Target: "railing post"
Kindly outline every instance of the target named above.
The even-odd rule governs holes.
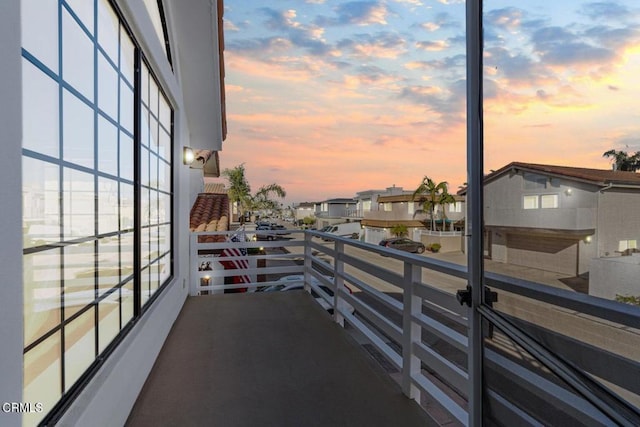
[[[403,302],[403,318],[402,353],[403,357],[402,376],[402,389],[404,394],[410,398],[420,402],[420,391],[413,383],[413,377],[421,372],[421,363],[418,357],[414,355],[413,349],[414,343],[421,341],[421,328],[413,319],[421,313],[422,302],[420,297],[414,294],[414,283],[421,280],[421,268],[406,261],[405,260],[404,265]]]
[[[311,275],[312,265],[312,252],[310,243],[311,243],[312,238],[311,234],[305,231],[304,234],[304,272],[303,270],[304,278],[304,287],[305,291],[310,292]]]
[[[344,242],[340,241],[335,241],[335,249],[336,257],[334,261],[334,285],[335,287],[333,301],[334,315],[333,313],[334,321],[344,327],[344,318],[338,309],[340,300],[339,293],[343,288],[344,280],[342,276],[344,273],[344,262],[341,257],[344,253]]]
[[[198,242],[198,233],[190,233],[190,243],[189,241],[190,254],[189,271],[186,272],[186,279],[189,285],[189,292],[190,296],[197,296],[199,292],[198,291],[199,283],[198,264],[198,252],[197,248]]]

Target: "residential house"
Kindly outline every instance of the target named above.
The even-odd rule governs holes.
[[[364,218],[362,222],[365,232],[365,242],[376,244],[382,239],[393,237],[390,229],[396,225],[406,225],[409,237],[418,241],[422,241],[426,244],[440,243],[446,251],[454,251],[461,250],[463,243],[461,229],[464,223],[464,197],[455,195],[456,203],[444,205],[446,219],[439,213],[442,206],[436,206],[434,213],[440,226],[440,231],[433,233],[426,228],[429,224],[429,214],[423,210],[424,197],[419,197],[414,200],[412,191],[406,191],[394,186],[387,189],[388,194],[376,194],[376,202],[370,210],[364,212]]]
[[[27,402],[33,410],[2,411],[0,424],[7,426],[46,424],[77,425],[123,425],[188,294],[189,260],[189,215],[195,195],[202,191],[203,174],[219,175],[217,156],[226,134],[222,24],[223,0],[157,1],[134,0],[32,1],[5,1],[0,8],[0,55],[0,119],[3,135],[0,175],[6,184],[2,190],[3,211],[0,266],[5,283],[0,289],[1,392],[2,402]],[[183,154],[193,153],[196,170],[183,165]]]
[[[311,218],[315,218],[316,208],[316,204],[311,202],[302,202],[295,206],[294,207],[294,220],[298,225],[302,225],[304,218],[310,217]]]
[[[485,255],[492,260],[551,271],[575,277],[589,271],[591,260],[595,258],[619,256],[637,247],[640,234],[640,173],[513,162],[484,177]]]
[[[333,198],[320,202],[316,204],[316,225],[319,229],[326,226],[346,222],[350,222],[356,218],[352,218],[352,212],[354,212],[357,206],[357,200],[350,198]]]

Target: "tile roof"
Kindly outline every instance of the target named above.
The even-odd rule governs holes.
[[[622,171],[618,171],[607,169],[596,169],[564,166],[539,164],[520,162],[513,162],[489,174],[484,177],[484,184],[485,184],[512,170],[519,170],[536,173],[565,178],[601,186],[615,185],[640,187],[640,173]],[[457,194],[465,194],[469,188],[464,186]]]
[[[213,182],[209,182],[204,184],[204,193],[224,194],[228,194],[223,183]]]
[[[190,213],[190,231],[194,232],[215,231],[229,231],[229,200],[227,194],[200,193],[196,199]],[[225,236],[199,236],[199,243],[210,242],[225,241]]]
[[[595,169],[574,167],[550,165],[536,164],[517,162],[512,163],[489,175],[484,179],[488,179],[495,174],[496,175],[510,169],[519,169],[576,179],[602,185],[616,184],[621,185],[640,185],[640,174],[633,172],[621,171],[617,171],[606,169]]]

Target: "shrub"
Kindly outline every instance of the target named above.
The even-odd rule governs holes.
[[[437,243],[432,243],[426,248],[430,251],[436,253],[441,249],[441,244]]]
[[[615,300],[623,303],[640,306],[640,296],[625,296],[617,294],[616,295]]]

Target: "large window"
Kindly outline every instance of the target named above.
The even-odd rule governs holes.
[[[25,423],[36,423],[79,384],[79,380],[113,342],[171,275],[172,189],[172,109],[144,61],[141,53],[107,0],[46,1],[24,0],[22,4],[23,57],[23,174],[24,320],[24,401],[43,403],[44,413],[27,414]],[[135,73],[135,62],[142,64],[140,73]],[[142,102],[135,106],[136,93]]]

